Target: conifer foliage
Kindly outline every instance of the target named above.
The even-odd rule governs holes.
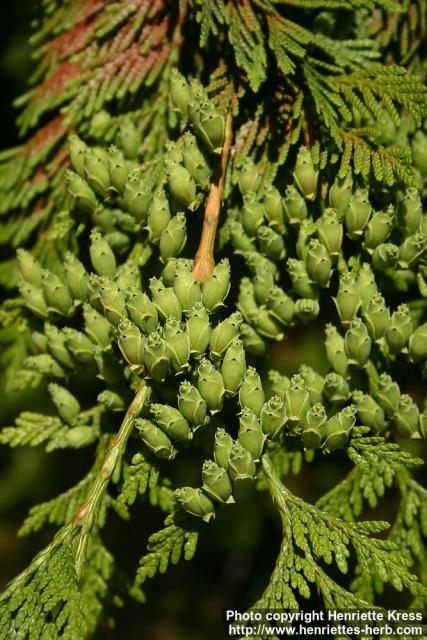
[[[427,493],[416,477],[427,432],[427,396],[413,395],[399,372],[404,366],[416,382],[427,376],[427,216],[425,208],[427,165],[427,95],[419,52],[424,47],[424,2],[416,2],[416,19],[408,20],[406,4],[387,0],[186,0],[44,1],[33,42],[38,63],[29,92],[17,101],[23,145],[0,156],[0,239],[9,253],[0,267],[1,283],[13,288],[1,309],[4,361],[15,389],[46,388],[51,400],[45,414],[24,409],[0,434],[3,446],[43,446],[46,450],[87,448],[93,452],[93,467],[75,486],[31,510],[20,531],[24,536],[49,524],[58,527],[54,538],[0,594],[0,637],[83,639],[95,635],[105,604],[116,596],[117,563],[102,539],[110,511],[129,520],[132,505],[149,503],[165,513],[164,527],[149,536],[133,579],[126,585],[132,597],[145,601],[144,584],[184,560],[197,562],[197,542],[222,509],[233,510],[241,485],[269,493],[283,527],[283,539],[269,583],[252,608],[300,608],[313,596],[325,607],[359,608],[376,604],[385,585],[404,593],[412,606],[425,607],[427,564]],[[318,459],[340,460],[351,471],[313,505],[288,490],[285,477]],[[299,350],[312,325],[323,329],[325,366],[320,372],[304,363],[288,376],[268,366],[272,345],[290,339]],[[174,460],[187,452],[206,453],[196,486],[177,486],[173,480]],[[364,507],[377,507],[392,486],[400,498],[394,523],[365,519]],[[93,397],[79,397],[79,377],[93,380]]]

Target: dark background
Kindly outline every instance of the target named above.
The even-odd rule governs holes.
[[[116,630],[109,631],[104,618],[97,637],[104,639],[149,640],[217,640],[223,636],[223,608],[246,608],[259,598],[272,570],[280,543],[280,522],[270,503],[268,494],[257,494],[250,487],[240,498],[236,507],[219,509],[216,521],[204,529],[196,559],[191,563],[182,562],[165,575],[147,583],[148,605],[140,605],[128,599],[124,609],[118,611]],[[24,539],[17,539],[16,534],[30,507],[35,503],[49,499],[69,487],[84,475],[90,464],[92,453],[56,452],[48,456],[39,449],[22,449],[11,451],[1,447],[0,455],[0,587],[22,570],[36,552],[51,539],[53,528]],[[31,31],[30,24],[36,13],[34,0],[3,0],[0,5],[0,83],[1,89],[0,150],[19,143],[14,122],[16,113],[12,106],[13,99],[26,90],[33,65],[28,41]],[[106,542],[131,576],[145,550],[147,536],[162,526],[162,515],[158,510],[140,502],[133,509],[132,520],[126,524],[112,516],[106,530]],[[349,467],[343,455],[337,454],[332,460],[319,456],[308,472],[305,468],[299,476],[285,479],[289,488],[312,502],[343,477]],[[310,334],[304,333],[304,342],[300,343],[297,336],[276,348],[269,365],[293,373],[302,361],[323,371],[323,335],[314,326]],[[396,495],[391,491],[378,510],[365,511],[365,518],[391,519],[396,509]],[[200,474],[199,461],[181,460],[177,475],[184,471],[196,477]],[[16,403],[16,411],[34,406],[23,400]]]

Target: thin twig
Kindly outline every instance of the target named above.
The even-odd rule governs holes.
[[[223,194],[225,177],[232,140],[232,117],[229,110],[226,120],[224,142],[222,152],[214,172],[214,178],[206,204],[201,238],[198,250],[194,259],[193,272],[193,276],[198,282],[203,283],[211,276],[215,265],[214,256],[214,246],[220,213]]]

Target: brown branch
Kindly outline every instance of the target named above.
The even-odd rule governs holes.
[[[215,266],[214,255],[214,246],[219,219],[223,194],[225,177],[232,140],[232,118],[230,110],[226,119],[224,142],[221,155],[217,162],[214,172],[214,176],[209,195],[206,204],[202,233],[198,250],[195,257],[193,267],[193,276],[198,282],[203,283],[211,276]]]

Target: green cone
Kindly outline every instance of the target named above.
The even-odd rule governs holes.
[[[95,194],[86,181],[76,173],[68,169],[65,173],[68,191],[72,197],[76,207],[85,213],[94,214],[97,206],[97,199]]]
[[[35,356],[31,356],[25,359],[25,367],[30,370],[35,371],[45,376],[49,376],[57,378],[65,378],[66,375],[64,370],[52,356],[48,354],[40,354]]]
[[[199,148],[195,137],[191,133],[187,131],[182,138],[183,144],[182,148],[183,162],[185,167],[199,186],[203,189],[209,189],[211,172],[209,164],[208,164],[204,155]]]
[[[92,265],[96,273],[101,276],[113,277],[115,275],[117,267],[114,254],[110,246],[97,230],[93,230],[91,234],[90,254]]]
[[[228,347],[225,353],[221,366],[221,373],[223,380],[226,394],[231,396],[236,394],[240,387],[246,370],[246,363],[245,352],[241,339],[235,338]]]
[[[259,356],[266,354],[267,346],[266,342],[264,339],[256,330],[247,323],[242,323],[240,330],[240,336],[242,340],[245,350],[249,353]]]
[[[373,268],[377,271],[383,271],[389,268],[393,268],[396,264],[399,258],[399,248],[395,244],[389,243],[384,243],[377,246],[374,251],[372,258],[372,264]]]
[[[197,389],[188,381],[183,381],[179,387],[178,400],[178,407],[183,417],[194,427],[199,427],[204,425],[210,420],[207,416],[207,404]]]
[[[245,232],[242,223],[236,220],[231,220],[229,223],[229,230],[231,243],[233,247],[236,251],[251,251],[255,250],[254,240],[249,237]]]
[[[316,403],[307,411],[306,420],[303,426],[303,430],[301,436],[303,444],[306,449],[312,450],[320,447],[324,441],[326,433],[327,417],[324,407],[321,403]]]
[[[374,296],[379,293],[376,283],[374,273],[371,267],[368,263],[363,263],[357,275],[357,287],[362,309],[365,310]]]
[[[229,434],[223,429],[219,427],[215,433],[214,454],[215,462],[221,467],[227,470],[229,465],[229,457],[233,444],[233,440]]]
[[[171,219],[171,213],[168,199],[163,191],[159,191],[154,193],[149,209],[147,219],[147,226],[150,240],[153,242],[159,242]]]
[[[344,377],[334,372],[330,372],[324,379],[324,384],[323,393],[328,402],[337,405],[341,405],[345,403],[349,397],[350,393],[350,387]]]
[[[126,307],[130,317],[137,327],[146,334],[151,333],[157,329],[158,325],[158,315],[156,307],[145,293],[137,290],[127,292],[126,303]]]
[[[348,441],[355,423],[356,409],[354,405],[349,405],[328,420],[326,426],[326,431],[324,447],[327,452],[331,452],[335,450],[344,448]]]
[[[115,327],[118,327],[119,322],[127,318],[126,298],[124,293],[115,283],[108,279],[104,278],[100,287],[100,297],[105,316],[110,323]]]
[[[257,200],[253,195],[246,195],[244,199],[243,207],[241,215],[241,221],[245,232],[251,237],[257,237],[259,227],[265,223],[265,210],[263,204]]]
[[[119,149],[112,144],[108,149],[108,160],[109,172],[111,183],[116,190],[118,194],[123,195],[129,172],[129,164]]]
[[[149,284],[150,289],[152,296],[152,300],[161,318],[164,319],[171,317],[181,321],[182,315],[182,308],[176,295],[172,287],[165,287],[159,279],[155,278],[151,278]]]
[[[73,300],[67,287],[63,281],[55,274],[43,268],[42,275],[42,285],[43,295],[49,309],[61,315],[66,316],[70,315],[74,308]]]
[[[418,430],[420,415],[417,407],[411,397],[407,394],[402,394],[396,407],[396,412],[393,417],[393,421],[400,436],[408,438]]]
[[[17,250],[16,258],[17,256],[17,263],[20,274],[25,282],[35,288],[40,288],[42,283],[42,269],[37,259],[24,249],[21,248]]]
[[[339,221],[343,220],[345,212],[350,202],[352,196],[353,182],[351,173],[349,171],[344,178],[337,177],[330,188],[328,196],[329,206],[336,210]]]
[[[214,504],[202,489],[190,487],[183,487],[174,491],[174,496],[178,503],[189,513],[195,516],[202,518],[205,522],[209,522],[210,518],[215,517],[215,509]]]
[[[409,308],[406,304],[401,304],[391,316],[391,317],[385,332],[385,336],[387,344],[391,353],[399,353],[406,345],[413,332],[413,323]]]
[[[63,366],[69,369],[75,369],[75,361],[67,347],[64,333],[55,326],[47,323],[44,324],[44,334],[47,339],[47,347],[52,356]]]
[[[125,359],[131,367],[132,371],[139,372],[143,369],[143,356],[145,344],[144,338],[137,326],[127,319],[120,322],[118,326],[118,345]]]
[[[319,302],[316,300],[304,298],[300,298],[295,301],[295,314],[296,318],[304,324],[314,321],[318,316],[320,312]]]
[[[344,339],[338,332],[336,328],[331,324],[327,324],[325,331],[326,336],[325,343],[326,354],[329,363],[336,373],[345,376],[347,372],[348,364],[348,360],[345,349]]]
[[[74,329],[68,327],[62,330],[65,337],[65,342],[68,349],[75,358],[80,362],[84,364],[89,364],[94,361],[95,346],[91,340],[83,333]]]
[[[255,463],[249,451],[242,446],[239,442],[234,442],[230,450],[228,471],[234,483],[235,482],[241,480],[250,480],[254,479],[256,472],[256,468]]]
[[[68,149],[71,163],[72,167],[77,173],[80,177],[85,178],[85,156],[88,146],[76,135],[74,134],[68,137]]]
[[[371,219],[365,229],[364,234],[364,244],[369,249],[374,249],[379,245],[387,241],[393,226],[393,218],[389,210],[386,211],[381,211],[374,213]]]
[[[51,382],[48,387],[49,392],[60,416],[62,420],[68,424],[73,425],[81,410],[80,404],[74,396],[65,388]]]
[[[256,416],[259,416],[265,400],[265,396],[260,377],[256,370],[252,367],[247,367],[239,392],[239,403],[242,409],[246,408],[251,409]]]
[[[358,390],[352,393],[352,397],[355,403],[360,424],[371,428],[374,433],[380,433],[384,431],[386,427],[386,421],[384,411],[371,395],[365,394]]]
[[[173,368],[177,373],[181,373],[189,369],[190,348],[190,343],[188,335],[185,329],[185,325],[174,318],[167,318],[163,331],[164,338],[167,344],[169,357]]]
[[[265,303],[271,289],[274,285],[274,276],[269,268],[261,264],[256,268],[256,272],[255,276],[252,281],[253,283],[255,299],[257,303],[261,305]]]
[[[384,373],[379,376],[377,387],[374,391],[374,395],[378,403],[383,409],[388,417],[392,417],[395,413],[400,397],[400,390],[398,384],[392,380],[392,378],[387,374]]]
[[[383,336],[390,320],[390,314],[388,309],[385,304],[385,301],[382,295],[378,293],[373,296],[364,310],[363,316],[370,335],[372,339],[377,340]]]
[[[19,285],[19,291],[24,301],[26,307],[37,316],[43,318],[47,318],[49,314],[49,310],[44,298],[42,290],[25,282],[21,282]]]
[[[286,325],[291,325],[293,321],[295,308],[294,302],[283,290],[283,289],[277,286],[274,286],[269,290],[266,302],[270,315],[281,322]]]
[[[322,394],[324,386],[325,381],[323,377],[319,374],[311,367],[303,364],[299,369],[299,373],[304,380],[306,388],[310,395],[310,400],[311,404],[312,404],[322,401]]]
[[[288,273],[289,273],[292,283],[293,290],[301,297],[306,298],[318,298],[319,292],[316,284],[314,284],[309,275],[306,266],[304,262],[290,257],[287,262]]]
[[[85,447],[91,444],[97,440],[96,433],[92,427],[86,426],[78,426],[70,429],[66,432],[64,437],[66,446],[74,448],[80,448]]]
[[[117,144],[123,151],[126,158],[133,160],[137,159],[142,136],[130,118],[124,118],[121,122],[117,137]]]
[[[172,160],[167,160],[165,163],[165,167],[167,179],[167,184],[169,191],[172,196],[182,207],[187,208],[193,204],[196,198],[196,183],[191,175],[185,167]]]
[[[186,320],[187,332],[190,343],[190,352],[196,357],[200,357],[207,352],[210,341],[212,330],[209,321],[208,312],[202,303],[198,302],[193,306],[188,315],[187,322]]]
[[[277,437],[285,425],[287,420],[285,406],[282,398],[274,394],[267,402],[265,402],[261,410],[260,419],[262,430],[267,436],[273,439]]]
[[[234,338],[238,336],[240,326],[243,320],[241,313],[237,311],[221,322],[214,328],[211,335],[209,347],[211,356],[214,361],[219,359],[222,357]]]
[[[221,408],[225,391],[222,377],[211,362],[205,358],[203,358],[198,367],[198,390],[206,402],[211,412],[214,413],[218,412]]]
[[[123,201],[124,207],[135,219],[139,223],[143,223],[147,218],[151,203],[152,195],[150,188],[145,182],[139,169],[134,169],[128,176],[123,193]]]
[[[184,312],[189,312],[195,304],[201,301],[201,288],[199,283],[194,278],[190,267],[185,261],[177,259],[175,275],[173,286],[176,295]]]
[[[259,307],[250,313],[250,320],[257,332],[262,335],[273,340],[279,341],[284,338],[284,334],[280,325],[265,307]]]
[[[397,210],[397,217],[399,226],[402,232],[407,236],[414,234],[417,230],[420,224],[422,217],[422,205],[420,196],[417,189],[409,187],[399,202]]]
[[[88,147],[86,150],[84,158],[85,168],[85,173],[87,181],[90,186],[97,195],[104,200],[108,198],[111,187],[111,183],[109,171],[108,160],[105,156],[104,149],[100,149]]]
[[[427,322],[418,327],[415,331],[410,337],[408,347],[410,356],[414,362],[419,362],[423,360],[427,359]]]
[[[243,277],[240,282],[238,299],[237,306],[243,315],[246,320],[250,320],[250,315],[257,307],[257,303],[255,297],[255,293],[254,286],[252,282],[248,277]]]
[[[69,290],[74,298],[80,301],[85,301],[88,295],[89,279],[89,275],[81,262],[71,252],[67,252],[64,257],[64,273],[66,282]]]
[[[318,176],[318,172],[314,167],[311,154],[308,148],[303,146],[299,149],[293,176],[298,187],[301,192],[307,200],[312,200],[316,197]]]
[[[332,271],[332,262],[327,249],[319,240],[314,239],[309,242],[306,260],[306,265],[308,273],[312,280],[322,287],[328,286]]]
[[[345,335],[344,341],[346,353],[350,361],[361,367],[365,365],[370,355],[372,343],[367,330],[366,326],[360,318],[355,318],[351,323]]]
[[[164,404],[154,403],[150,405],[150,411],[157,425],[174,441],[185,441],[191,439],[191,433],[189,425],[186,419],[182,415],[178,409]]]
[[[48,349],[48,339],[45,334],[46,330],[46,324],[44,333],[39,332],[35,331],[31,332],[31,341],[32,353],[41,354],[45,353]]]
[[[266,437],[262,430],[261,425],[255,414],[249,408],[244,408],[241,413],[239,423],[238,442],[250,453],[252,458],[255,462],[259,460],[263,450]]]
[[[304,199],[298,191],[292,184],[286,188],[283,204],[287,221],[292,225],[299,225],[308,217],[308,211],[306,203]]]
[[[277,396],[282,400],[284,400],[285,392],[290,386],[290,381],[288,377],[284,375],[281,375],[278,371],[274,370],[270,370],[268,373],[268,378],[270,382],[271,388],[271,393],[276,396]]]
[[[417,233],[406,238],[399,248],[399,262],[402,267],[406,268],[411,268],[417,264],[426,253],[427,245],[427,237],[421,233]]]
[[[211,313],[222,306],[230,288],[230,266],[227,259],[222,259],[215,267],[212,276],[206,280],[202,287],[202,302],[206,309]]]
[[[257,192],[261,184],[262,177],[258,167],[253,162],[250,158],[246,157],[243,161],[239,172],[238,183],[239,189],[242,195],[253,194]]]
[[[144,444],[160,458],[172,460],[176,454],[176,452],[170,439],[163,431],[152,422],[146,419],[137,418],[135,421],[135,426]]]
[[[338,218],[337,212],[334,209],[326,208],[321,217],[316,220],[317,232],[320,240],[326,247],[331,257],[335,257],[339,255],[343,240],[343,228]]]
[[[306,414],[310,406],[310,395],[308,391],[303,377],[299,374],[292,376],[289,388],[285,392],[284,402],[287,416],[287,421],[291,429],[295,429],[295,427],[305,424]]]
[[[353,193],[345,212],[345,223],[348,236],[355,240],[361,237],[370,217],[372,210],[369,200],[369,193],[367,189],[358,189]]]
[[[263,204],[266,217],[270,225],[281,233],[285,232],[283,201],[279,191],[274,186],[269,186],[264,193]]]
[[[163,381],[169,372],[170,366],[169,351],[166,342],[158,332],[152,332],[146,339],[143,357],[144,364],[150,377],[159,382]]]
[[[359,292],[357,284],[353,274],[349,272],[346,272],[341,275],[339,283],[339,287],[336,298],[333,298],[342,324],[348,325],[356,315],[361,304]]]
[[[185,245],[187,238],[185,214],[179,212],[176,216],[172,217],[163,233],[162,234],[160,240],[160,257],[163,262],[167,262],[170,258],[178,256],[182,251]]]
[[[228,504],[236,502],[235,501],[232,495],[232,484],[229,476],[225,469],[219,466],[214,461],[208,460],[203,463],[202,473],[203,485],[202,489],[213,499],[219,502]]]
[[[191,90],[189,85],[183,76],[174,68],[172,67],[170,77],[170,96],[171,102],[174,108],[179,114],[185,118],[187,118],[188,112],[188,106],[191,99]]]
[[[280,260],[284,258],[286,254],[285,244],[282,237],[270,227],[263,225],[258,228],[258,240],[259,248],[262,254],[274,260]]]

